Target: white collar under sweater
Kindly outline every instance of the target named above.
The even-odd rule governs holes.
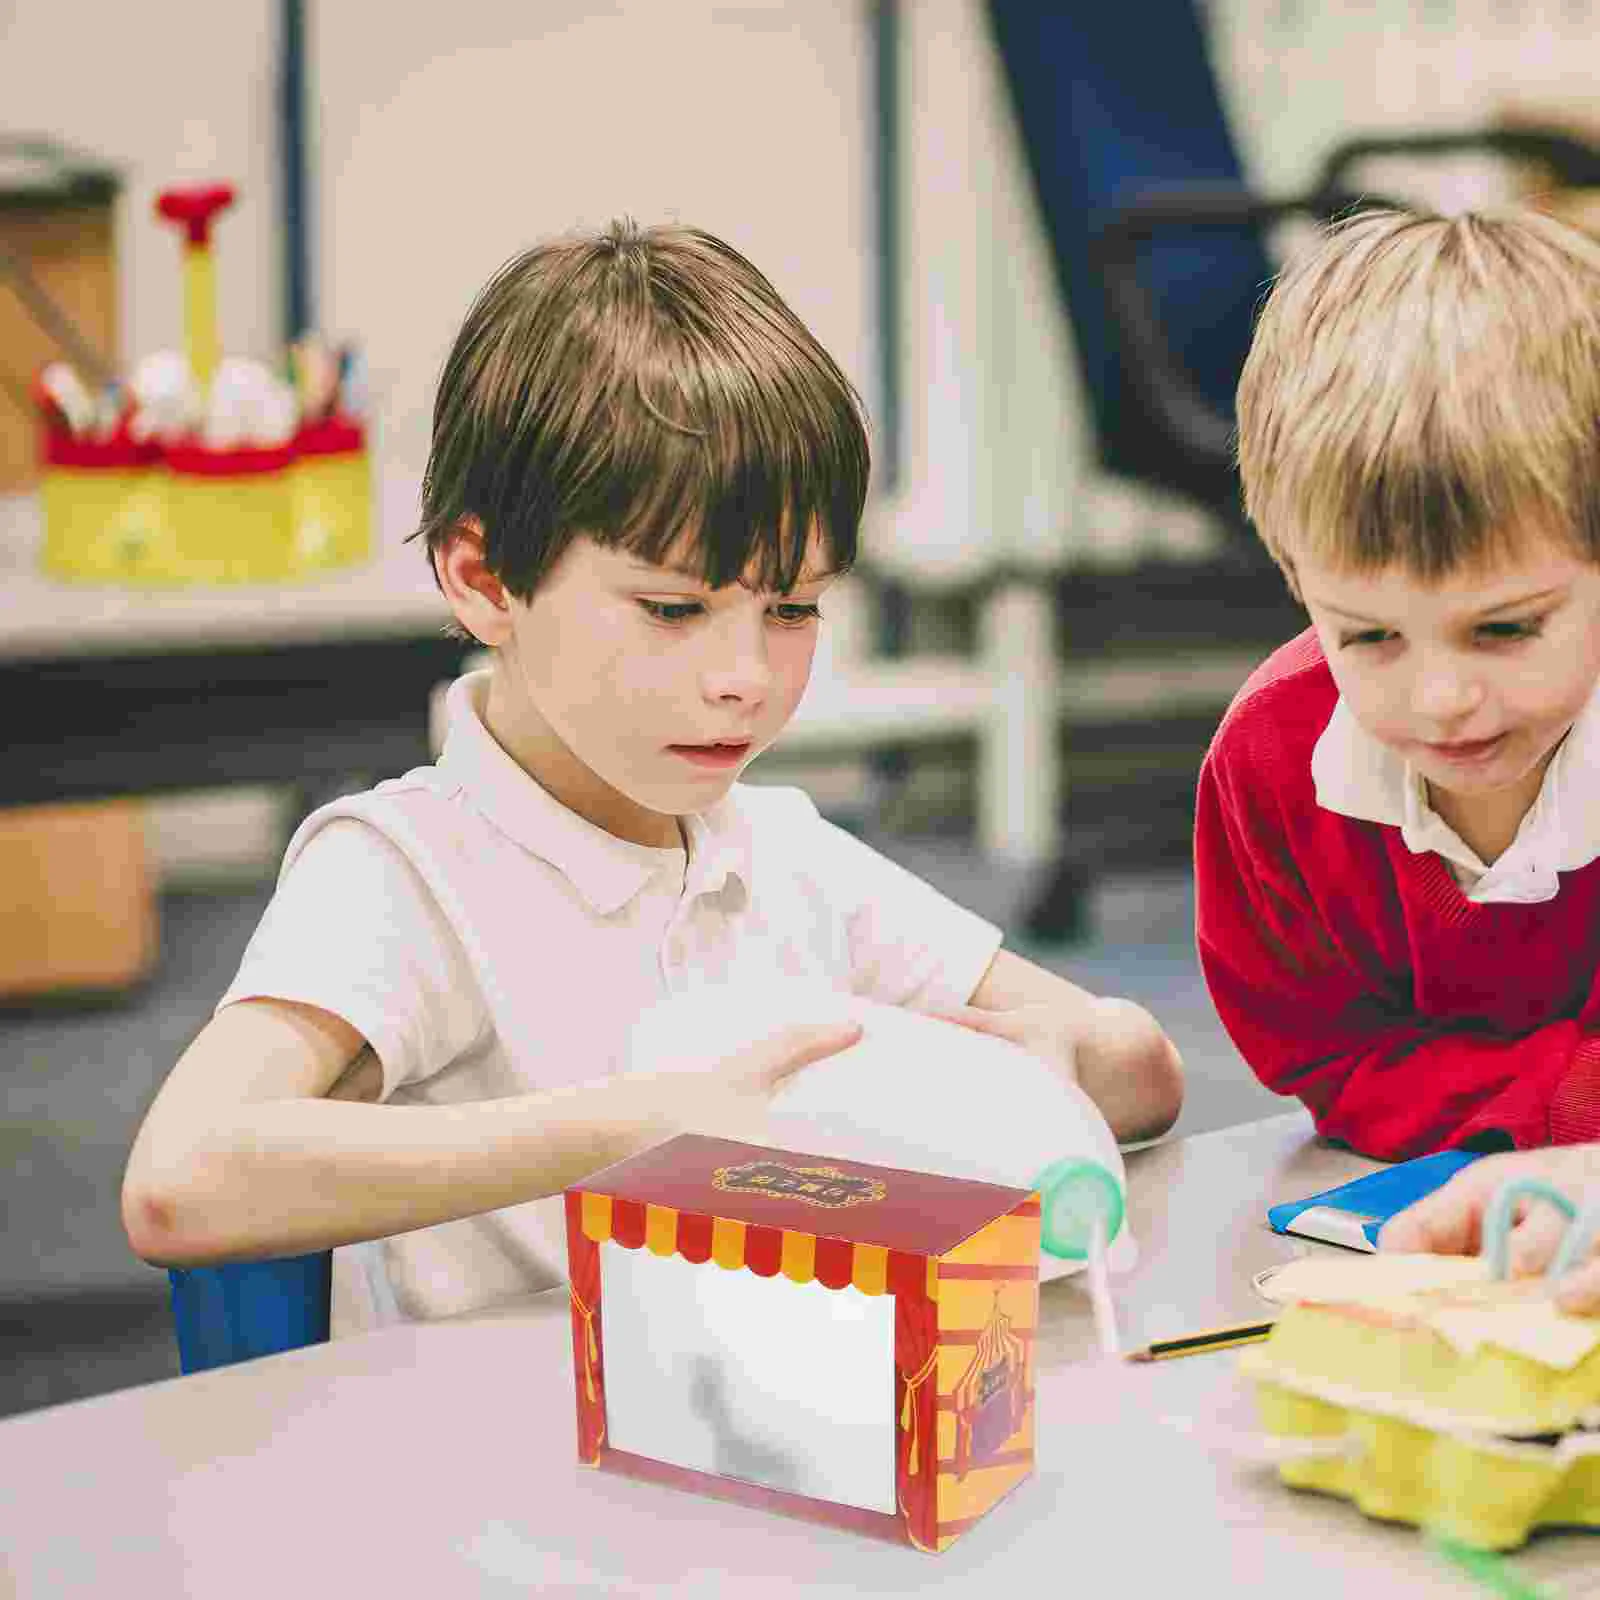
[[[1511,846],[1489,867],[1428,804],[1424,780],[1409,763],[1364,731],[1340,696],[1327,726],[1314,748],[1311,765],[1318,805],[1348,817],[1399,827],[1406,847],[1415,854],[1431,851],[1441,855],[1471,901],[1533,904],[1553,899],[1559,891],[1559,872],[1579,870],[1600,856],[1600,689],[1596,689],[1546,768],[1542,785]]]

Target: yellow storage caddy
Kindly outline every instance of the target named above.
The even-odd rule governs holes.
[[[369,559],[373,548],[371,469],[364,430],[353,419],[332,417],[302,428],[296,438],[291,491],[294,526],[294,559],[297,570],[307,574],[360,564]]]
[[[46,426],[42,438],[40,492],[44,531],[41,560],[44,571],[64,580],[97,583],[141,584],[171,582],[180,577],[168,479],[155,446],[141,446],[122,436],[103,441],[82,439]]]
[[[292,446],[215,450],[193,443],[167,448],[166,461],[170,474],[168,491],[179,566],[185,581],[216,584],[244,584],[280,581],[296,574],[293,501],[290,487]]]
[[[44,523],[42,568],[57,579],[136,585],[270,584],[307,578],[367,561],[373,549],[371,468],[363,426],[338,410],[337,394],[314,396],[314,418],[281,445],[211,448],[197,433],[140,446],[127,437],[128,416],[109,439],[75,436],[56,423],[41,393],[45,422],[41,494]],[[183,228],[185,354],[202,409],[221,359],[212,232],[216,220],[236,199],[231,184],[166,189],[157,198],[158,215]]]

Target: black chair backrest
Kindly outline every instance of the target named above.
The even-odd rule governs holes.
[[[1210,64],[1208,45],[1194,0],[1146,0],[1136,8],[1027,0],[990,0],[991,25],[1010,89],[1075,338],[1103,467],[1110,471],[1145,478],[1213,500],[1220,492],[1212,474],[1186,486],[1181,461],[1162,420],[1152,416],[1133,353],[1120,333],[1092,245],[1112,217],[1151,192],[1179,186],[1237,190],[1242,182],[1239,159]],[[1173,225],[1136,243],[1135,269],[1144,293],[1158,309],[1164,340],[1208,412],[1231,425],[1234,387],[1249,343],[1254,313],[1272,270],[1260,228],[1252,218],[1202,229]]]

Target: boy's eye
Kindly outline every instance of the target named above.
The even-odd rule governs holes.
[[[659,621],[667,623],[680,623],[688,620],[704,609],[700,602],[662,602],[640,598],[637,603],[649,615]]]
[[[1481,624],[1478,629],[1479,634],[1494,642],[1516,641],[1536,637],[1542,628],[1542,619],[1530,619],[1521,621],[1492,622]]]
[[[1517,642],[1537,637],[1542,629],[1543,618],[1514,621],[1498,621],[1479,624],[1474,632],[1481,639],[1490,643]],[[1341,648],[1356,646],[1373,646],[1387,642],[1397,636],[1386,630],[1373,629],[1341,636]]]
[[[669,602],[638,598],[636,603],[653,619],[666,624],[682,624],[704,612],[704,603],[697,601]],[[771,614],[780,625],[788,627],[799,627],[819,618],[821,614],[819,604],[781,603],[771,607]]]
[[[805,604],[797,603],[781,603],[772,608],[775,618],[783,625],[793,627],[802,626],[821,617],[820,605],[813,603]]]

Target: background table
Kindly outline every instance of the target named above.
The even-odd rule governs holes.
[[[570,1328],[565,1290],[491,1314],[402,1327],[0,1422],[0,1571],[22,1599],[105,1593],[275,1600],[294,1594],[500,1595],[821,1594],[1069,1594],[1086,1582],[1111,1594],[1288,1594],[1307,1600],[1357,1593],[1460,1596],[1472,1591],[1408,1529],[1373,1524],[1346,1503],[1287,1491],[1269,1469],[1242,1465],[1221,1447],[1217,1430],[1252,1427],[1251,1397],[1234,1376],[1237,1351],[1140,1367],[1097,1361],[1087,1298],[1076,1278],[1043,1288],[1037,1473],[945,1554],[935,1556],[583,1468],[576,1463]],[[1374,1164],[1317,1144],[1298,1113],[1154,1147],[1129,1157],[1130,1211],[1144,1260],[1118,1297],[1128,1344],[1259,1314],[1251,1274],[1312,1247],[1270,1233],[1264,1206],[1358,1175]],[[1600,1594],[1600,1538],[1546,1535],[1514,1559],[1525,1576],[1560,1576],[1563,1595]]]
[[[247,784],[299,786],[310,794],[355,776],[370,782],[428,761],[428,705],[431,688],[458,672],[466,648],[441,632],[450,615],[418,546],[403,542],[416,523],[420,477],[391,467],[377,475],[376,555],[371,563],[304,583],[163,589],[67,584],[39,571],[40,506],[36,495],[0,495],[0,701],[7,707],[6,760],[0,767],[0,805],[26,805]]]

